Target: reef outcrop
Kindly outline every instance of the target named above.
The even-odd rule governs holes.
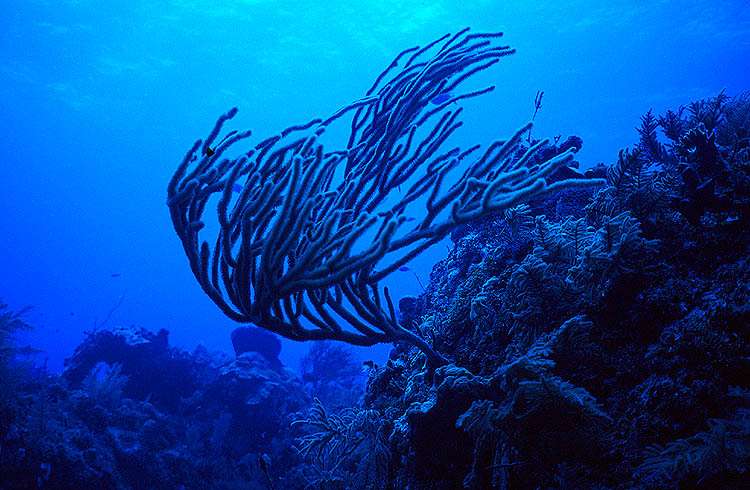
[[[573,178],[606,177],[607,185],[599,189],[565,189],[454,228],[449,255],[434,267],[424,294],[399,301],[399,320],[446,357],[445,365],[431,367],[424,352],[408,342],[397,343],[385,365],[358,364],[342,344],[316,343],[296,376],[278,362],[277,343],[246,330],[235,336],[235,357],[199,348],[190,353],[170,346],[167,332],[121,327],[89,333],[58,377],[20,361],[26,351],[12,344],[12,333],[27,326],[0,304],[0,464],[1,488],[64,488],[517,489],[745,488],[750,467],[750,213],[750,95],[719,95],[661,115],[643,115],[636,144],[620,153],[613,165],[597,166]],[[555,154],[561,149],[545,142],[538,150]],[[562,143],[581,145],[580,138]]]
[[[361,413],[375,412],[379,423],[369,429],[369,440],[381,447],[369,461],[356,451],[332,452],[339,479],[352,488],[364,488],[361,469],[376,466],[381,488],[479,489],[594,488],[743,488],[750,468],[750,238],[750,96],[727,97],[724,93],[659,117],[647,112],[638,128],[639,142],[631,149],[622,151],[614,165],[594,167],[588,174],[607,177],[607,186],[593,192],[562,192],[466,225],[451,234],[454,243],[446,259],[435,265],[425,294],[400,301],[402,320],[418,330],[451,361],[431,374],[419,353],[405,345],[396,348],[387,364],[371,372]]]

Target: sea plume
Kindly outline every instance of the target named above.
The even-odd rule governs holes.
[[[294,340],[334,339],[360,345],[403,340],[419,347],[434,365],[443,362],[442,356],[420,336],[400,324],[388,288],[379,283],[463,223],[513,206],[556,189],[600,183],[592,179],[571,179],[548,184],[545,179],[574,158],[572,149],[542,161],[536,156],[547,140],[522,148],[522,136],[532,128],[529,122],[509,139],[463,149],[447,142],[461,126],[461,107],[453,103],[489,93],[494,87],[462,92],[466,80],[515,52],[510,47],[497,44],[502,34],[474,34],[465,29],[454,35],[447,35],[425,46],[402,51],[361,99],[325,118],[288,128],[233,157],[228,157],[251,133],[232,131],[218,139],[226,122],[238,113],[235,108],[220,117],[207,139],[195,141],[168,185],[168,203],[174,226],[200,286],[227,316],[239,322],[251,322]],[[331,125],[351,116],[348,144],[342,149],[324,148],[321,138]],[[218,197],[216,222],[208,239],[203,238],[206,207],[212,197]],[[437,105],[433,103],[441,94],[453,94]],[[409,217],[415,207],[421,209],[419,218]]]

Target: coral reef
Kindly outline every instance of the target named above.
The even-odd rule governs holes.
[[[309,395],[315,398],[328,408],[337,408],[350,407],[358,405],[364,393],[366,377],[363,372],[363,366],[357,362],[347,345],[324,341],[315,343],[311,346],[309,352],[302,359],[300,370],[301,378]]]
[[[236,108],[221,116],[205,141],[196,141],[168,184],[168,203],[172,221],[199,285],[227,316],[241,323],[252,323],[294,340],[339,340],[359,345],[406,340],[422,349],[433,366],[446,361],[421,335],[400,323],[387,287],[381,288],[378,283],[459,226],[527,200],[565,188],[597,185],[597,179],[559,178],[577,149],[574,143],[553,152],[545,139],[521,150],[522,136],[531,130],[531,122],[507,140],[490,143],[480,154],[481,145],[450,147],[448,141],[461,126],[459,101],[483,95],[495,87],[454,95],[470,77],[494,65],[515,50],[496,44],[501,34],[476,34],[465,31],[401,52],[379,77],[364,97],[328,117],[288,128],[234,157],[225,157],[252,133],[231,131],[219,139],[224,124],[236,115]],[[331,125],[354,112],[346,148],[333,150],[324,147],[320,140]],[[207,228],[219,232],[205,240],[200,233],[206,228],[205,207],[213,196],[218,198],[216,222]]]
[[[0,386],[3,386],[0,390],[0,434],[7,433],[16,414],[15,394],[24,380],[23,372],[25,367],[18,356],[23,353],[24,349],[18,347],[16,342],[18,333],[31,328],[24,320],[25,311],[15,312],[11,311],[8,306],[0,301]]]
[[[398,321],[443,354],[447,363],[426,369],[426,353],[410,342],[397,342],[386,365],[358,365],[345,343],[314,343],[297,376],[278,360],[278,341],[262,329],[242,327],[233,334],[234,357],[197,348],[191,353],[170,346],[167,332],[131,327],[92,331],[68,360],[59,377],[29,363],[12,338],[27,326],[21,315],[0,307],[0,488],[453,489],[597,489],[746,488],[750,466],[750,214],[750,96],[722,94],[661,115],[645,114],[634,147],[621,151],[614,164],[580,173],[572,165],[554,179],[606,178],[606,186],[560,189],[452,228],[449,256],[435,265],[424,294],[399,301]],[[514,158],[523,158],[531,145],[543,159],[582,145],[580,137],[554,143],[528,140],[518,146]]]
[[[16,387],[13,418],[5,421],[1,435],[0,471],[3,488],[267,488],[269,479],[281,479],[297,459],[290,427],[294,414],[312,403],[296,376],[254,352],[242,353],[234,359],[198,348],[191,354],[169,346],[165,330],[155,333],[139,328],[116,328],[91,333],[78,348],[60,377],[34,371],[26,372],[24,384]]]
[[[231,336],[231,340],[234,351],[237,356],[247,352],[256,352],[262,356],[270,363],[278,368],[281,364],[279,358],[281,351],[281,343],[277,337],[269,332],[259,328],[251,326],[243,326],[232,331]]]
[[[356,470],[363,466],[379,468],[379,488],[745,488],[750,464],[748,412],[750,408],[750,261],[750,211],[749,108],[747,94],[732,98],[722,94],[660,117],[647,112],[638,129],[639,141],[634,148],[622,151],[614,166],[593,169],[590,174],[606,176],[608,184],[596,192],[562,192],[463,226],[452,234],[454,245],[447,258],[435,266],[426,293],[400,302],[402,320],[421,332],[451,361],[428,377],[419,354],[404,344],[394,349],[388,364],[371,372],[362,412],[377,411],[378,426],[369,429],[370,444],[385,444],[378,464],[355,451],[363,442],[351,438],[331,439],[350,448],[331,452],[340,462],[311,462],[329,470],[321,481],[337,479],[347,488],[360,488]],[[313,424],[335,419],[337,424],[314,433],[315,444],[327,444],[332,430],[344,435],[355,425],[351,412],[322,414],[314,409]]]

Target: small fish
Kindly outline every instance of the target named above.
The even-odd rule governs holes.
[[[204,149],[204,154],[209,157],[214,155],[215,153],[215,152],[210,146],[206,146],[205,151]]]
[[[121,276],[123,274],[119,273],[112,273],[111,276],[112,278],[116,278]]]
[[[240,185],[236,183],[234,183],[232,187],[233,192],[237,193],[241,193],[243,190],[243,186]]]
[[[433,98],[430,102],[434,105],[439,105],[444,103],[454,97],[454,94],[451,92],[447,92],[438,95]]]
[[[414,217],[409,216],[404,218],[404,222],[412,222],[416,220],[416,218]]]
[[[408,266],[400,266],[398,270],[402,272],[407,272],[411,270]]]

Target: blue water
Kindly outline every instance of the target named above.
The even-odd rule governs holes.
[[[519,51],[472,83],[496,83],[497,91],[467,106],[469,140],[485,141],[504,136],[530,119],[537,89],[546,92],[534,134],[549,136],[577,134],[586,142],[578,158],[584,167],[613,160],[621,146],[635,139],[633,124],[650,107],[657,112],[726,90],[730,95],[750,87],[750,12],[746,0],[649,2],[631,1],[520,1],[509,7],[498,1],[266,1],[262,0],[68,1],[23,0],[0,3],[0,250],[2,254],[0,297],[13,307],[35,306],[28,320],[38,328],[31,334],[33,344],[45,350],[50,367],[59,368],[86,331],[100,325],[133,324],[170,330],[173,343],[190,349],[200,342],[212,349],[228,350],[232,324],[198,288],[172,228],[165,204],[165,184],[193,140],[206,134],[219,114],[236,105],[240,110],[235,126],[252,129],[259,139],[316,116],[325,116],[362,95],[397,52],[469,25],[477,31],[505,31],[507,42]],[[442,243],[416,261],[411,269],[426,282],[431,265],[446,253]],[[397,296],[421,291],[414,274],[404,273],[391,279]],[[293,367],[308,346],[285,341],[281,360]],[[383,359],[387,347],[359,352],[363,358]]]

